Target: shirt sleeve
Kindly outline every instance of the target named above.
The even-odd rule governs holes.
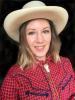
[[[70,59],[66,58],[66,60],[65,58],[63,64],[64,62],[64,68],[68,73],[73,75],[75,78],[75,74],[71,63]]]
[[[0,94],[0,100],[18,100],[17,91],[16,87],[17,87],[16,79],[10,76],[9,76],[5,78],[1,87]]]
[[[69,59],[66,59],[66,66],[65,66],[68,72],[68,73],[72,75],[72,80],[70,82],[69,87],[70,93],[69,91],[70,95],[69,100],[75,100],[75,73],[72,67],[72,65]]]

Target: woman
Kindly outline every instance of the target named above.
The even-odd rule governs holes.
[[[58,34],[60,34],[63,29],[65,28],[68,18],[68,14],[66,10],[64,8],[56,6],[46,6],[43,2],[39,1],[32,1],[24,5],[23,9],[17,10],[9,14],[6,18],[4,22],[4,27],[7,33],[11,38],[19,43],[19,50],[17,63],[11,67],[6,76],[3,82],[1,89],[1,97],[0,95],[1,100],[71,100],[73,99],[74,100],[75,94],[75,78],[73,70],[70,62],[68,58],[62,57],[59,55],[60,51],[61,43]]]

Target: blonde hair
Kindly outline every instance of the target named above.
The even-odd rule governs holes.
[[[20,34],[19,39],[20,43],[19,46],[19,50],[17,63],[23,68],[27,67],[35,62],[35,57],[33,53],[31,51],[27,42],[26,37],[25,31],[26,27],[30,21],[26,21],[28,22],[23,23],[20,28],[19,30]],[[48,20],[49,23],[51,28],[51,34],[52,32],[51,37],[51,42],[50,47],[48,51],[47,56],[50,55],[51,55],[54,62],[60,61],[58,60],[60,59],[59,55],[61,44],[61,42],[58,35],[57,34],[55,27],[53,23],[53,22]]]

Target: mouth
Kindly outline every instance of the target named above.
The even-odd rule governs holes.
[[[45,47],[44,45],[42,46],[35,46],[35,49],[38,51],[43,51]]]

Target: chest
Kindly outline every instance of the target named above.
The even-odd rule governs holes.
[[[72,76],[67,73],[62,66],[56,65],[58,66],[52,65],[48,65],[49,67],[50,72],[47,72],[44,67],[44,64],[43,66],[39,67],[41,66],[37,66],[37,68],[26,71],[24,76],[22,75],[21,75],[16,79],[18,79],[19,89],[19,94],[20,94],[22,98],[32,98],[30,97],[36,98],[37,96],[37,99],[35,100],[52,100],[49,98],[52,98],[52,96],[55,97],[52,95],[56,95],[56,97],[58,97],[57,94],[58,91],[58,95],[60,91],[65,89],[65,92],[67,95],[68,93],[66,92],[69,92],[69,88],[67,84],[71,81]],[[64,88],[67,87],[67,89]],[[63,92],[64,94],[64,91],[62,91]]]

